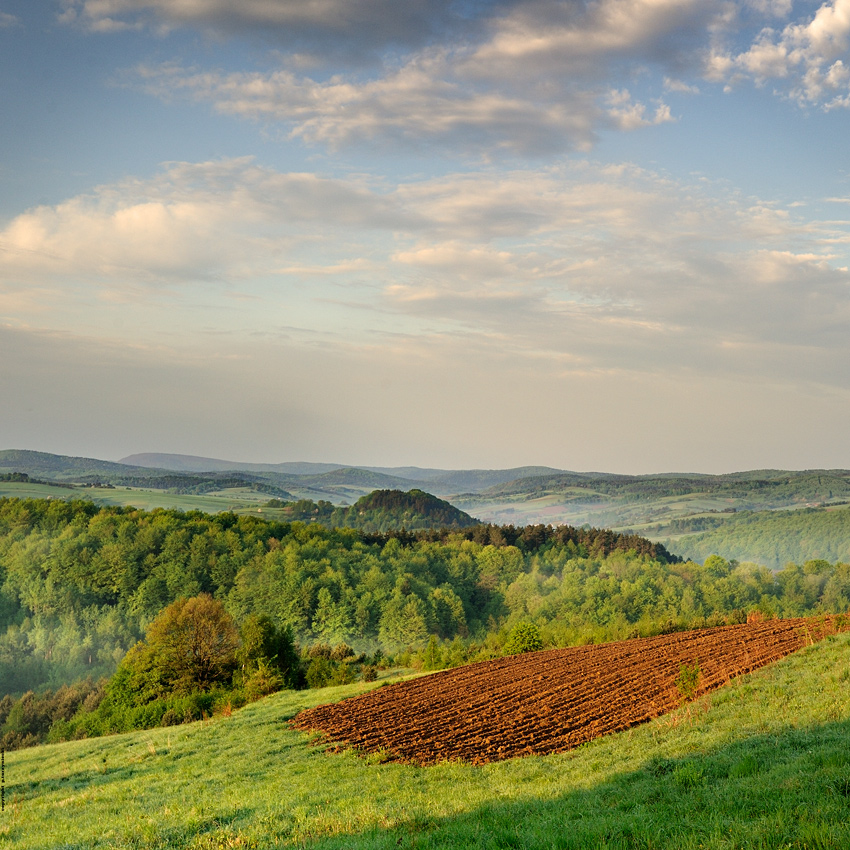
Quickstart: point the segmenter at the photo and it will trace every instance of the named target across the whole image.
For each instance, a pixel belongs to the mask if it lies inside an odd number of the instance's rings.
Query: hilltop
[[[567,472],[547,467],[521,467],[499,470],[452,470],[411,467],[362,467],[320,463],[251,464],[185,455],[144,454],[128,456],[119,463],[36,452],[0,451],[0,495],[43,498],[85,498],[101,505],[129,505],[149,509],[161,507],[210,512],[273,512],[268,501],[312,504],[313,517],[332,514],[334,523],[361,528],[346,512],[355,501],[375,491],[427,492],[484,523],[519,526],[546,524],[606,528],[647,537],[685,555],[703,560],[710,553],[741,561],[752,561],[777,568],[791,561],[850,559],[849,513],[843,511],[850,503],[850,470],[756,470],[717,475],[694,473],[666,473],[646,475]],[[385,517],[372,528],[389,529],[393,524]],[[409,527],[413,519],[401,518],[394,527]],[[28,476],[28,480],[2,481],[11,476]],[[784,512],[785,520],[770,518],[774,512]],[[825,513],[842,511],[842,516],[825,518]]]
[[[336,507],[326,500],[315,503],[310,500],[305,500],[289,503],[274,499],[266,504],[268,516],[278,516],[283,519],[315,522],[330,528],[349,528],[372,532],[387,532],[404,529],[410,531],[429,529],[462,529],[477,525],[479,521],[445,501],[418,489],[413,489],[408,492],[387,489],[374,491],[362,497],[351,507]]]

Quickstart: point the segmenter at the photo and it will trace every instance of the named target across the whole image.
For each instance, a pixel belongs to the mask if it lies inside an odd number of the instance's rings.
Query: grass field
[[[113,488],[76,487],[72,488],[40,484],[9,482],[0,482],[0,497],[46,499],[87,499],[98,505],[132,506],[146,510],[161,507],[188,511],[198,510],[210,513],[232,510],[238,513],[256,513],[259,507],[270,499],[268,495],[245,489],[233,490],[201,495],[187,495],[170,493],[164,490],[158,490],[117,486]]]
[[[288,728],[285,721],[303,707],[356,694],[368,685],[276,695],[231,715],[191,725],[7,753],[7,808],[0,821],[0,847],[28,850],[55,848],[215,848],[308,846],[312,848],[632,848],[848,848],[850,838],[850,634],[843,634],[804,650],[648,724],[592,742],[564,755],[519,759],[477,767],[457,762],[426,768],[382,762],[381,757],[329,752]]]

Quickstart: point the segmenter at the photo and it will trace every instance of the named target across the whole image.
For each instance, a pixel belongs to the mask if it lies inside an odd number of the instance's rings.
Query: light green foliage
[[[359,684],[324,691],[282,692],[232,714],[203,723],[19,751],[6,755],[6,812],[0,822],[0,847],[18,850],[58,850],[62,848],[283,848],[309,846],[315,850],[381,850],[391,848],[494,850],[507,847],[532,848],[694,850],[846,848],[850,845],[848,811],[850,764],[850,696],[835,672],[847,666],[850,636],[843,635],[809,648],[647,724],[558,755],[518,759],[482,767],[450,762],[427,768],[388,762],[386,751],[364,758],[352,752],[331,753],[310,743],[310,736],[290,730],[284,722],[302,707],[349,697],[370,686]]]
[[[814,508],[786,511],[741,512],[726,517],[719,527],[665,541],[666,545],[686,557],[701,560],[722,551],[727,558],[758,562],[774,569],[779,569],[789,562],[833,563],[837,561],[850,561],[850,507],[841,507],[834,509]]]
[[[535,624],[524,622],[515,625],[510,632],[504,648],[504,653],[510,655],[536,651],[543,649],[543,643],[539,629]]]
[[[278,649],[278,666],[287,683],[293,686],[293,643],[346,642],[361,650],[422,653],[434,634],[449,666],[502,652],[497,636],[507,623],[530,622],[538,626],[548,646],[578,644],[742,620],[751,609],[784,616],[850,609],[850,566],[813,561],[784,568],[775,576],[759,566],[714,558],[705,565],[671,562],[647,540],[593,529],[482,527],[418,537],[369,537],[352,530],[329,530],[314,524],[270,522],[261,517],[107,508],[80,502],[0,500],[0,683],[10,693],[109,675],[163,609],[179,598],[209,593],[239,625],[264,616],[278,631],[289,629],[289,664]],[[131,689],[160,689],[157,666],[140,665]]]
[[[426,671],[432,671],[441,669],[445,666],[443,653],[436,636],[432,635],[422,655],[422,660],[423,664],[422,669]]]
[[[260,658],[242,680],[242,689],[247,700],[252,701],[276,692],[282,689],[285,685],[284,677],[276,665],[266,658]]]
[[[683,701],[690,701],[695,697],[699,689],[701,672],[698,660],[689,665],[684,663],[680,665],[680,671],[676,681],[677,690],[678,689]]]

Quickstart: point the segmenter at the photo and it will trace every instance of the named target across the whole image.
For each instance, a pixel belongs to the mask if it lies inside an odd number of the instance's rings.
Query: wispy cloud
[[[148,28],[164,34],[173,29],[191,27],[221,36],[250,35],[287,48],[323,51],[334,45],[337,62],[343,58],[360,59],[377,50],[394,46],[416,48],[448,33],[462,34],[477,26],[475,16],[468,13],[468,4],[458,0],[326,0],[189,0],[63,0],[62,22],[81,26],[95,32]],[[500,5],[486,2],[484,7]]]
[[[794,374],[850,385],[850,344],[845,331],[850,319],[847,224],[803,219],[799,211],[741,198],[718,189],[680,183],[632,166],[603,166],[588,162],[506,172],[476,171],[396,184],[275,172],[247,159],[198,164],[172,163],[155,179],[112,184],[52,207],[38,207],[12,219],[0,233],[0,299],[20,299],[27,285],[66,284],[65,301],[90,300],[83,280],[100,296],[137,287],[128,297],[145,299],[144,287],[219,282],[228,290],[253,295],[243,307],[246,323],[265,328],[273,311],[269,287],[306,285],[300,316],[313,328],[328,327],[330,304],[354,336],[371,334],[388,317],[415,336],[433,332],[485,334],[522,357],[551,357],[607,370],[625,362],[638,370],[671,370],[670,346],[678,351],[674,363],[708,374],[731,368],[765,375]]]
[[[548,100],[536,100],[491,89],[471,88],[452,78],[451,68],[443,55],[415,61],[381,78],[360,83],[338,78],[320,82],[288,72],[227,74],[184,70],[170,66],[138,69],[140,82],[148,92],[169,99],[181,94],[213,104],[220,112],[281,123],[290,128],[290,135],[334,148],[373,141],[386,146],[402,142],[407,148],[422,149],[434,145],[471,152],[503,149],[516,153],[537,154],[590,146],[601,127],[623,127],[622,115],[599,100],[608,100],[608,93],[598,99],[594,92],[573,91]],[[632,104],[631,109],[643,112],[642,104]]]
[[[84,275],[101,280],[181,281],[226,280],[267,273],[306,243],[316,245],[322,228],[336,229],[354,225],[382,224],[389,227],[405,223],[404,215],[395,206],[364,185],[307,174],[282,174],[259,167],[250,158],[193,164],[170,163],[159,176],[149,181],[129,180],[104,187],[54,206],[37,207],[14,218],[0,234],[0,264],[7,276]]]

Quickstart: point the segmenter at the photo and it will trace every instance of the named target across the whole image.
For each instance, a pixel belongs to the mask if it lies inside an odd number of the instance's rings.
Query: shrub
[[[437,640],[436,636],[432,635],[429,640],[428,644],[423,652],[422,659],[422,668],[427,671],[443,669],[445,666],[443,653]]]
[[[237,654],[237,660],[240,668],[234,676],[234,684],[246,687],[249,680],[256,680],[250,689],[262,696],[285,687],[297,688],[301,683],[302,675],[300,660],[293,639],[291,629],[287,627],[277,628],[267,615],[250,615],[240,629],[242,644]],[[271,686],[272,681],[278,681],[277,686],[263,693],[257,691]],[[268,683],[260,687],[259,683],[264,680]],[[261,668],[266,671],[259,675]]]
[[[267,661],[260,659],[255,668],[244,681],[243,688],[246,698],[251,701],[258,699],[281,690],[284,685],[284,679],[280,672]]]
[[[307,651],[307,657],[310,659],[315,659],[319,658],[326,659],[330,659],[333,651],[329,644],[323,643],[312,645]]]
[[[340,643],[331,650],[330,658],[335,661],[343,661],[349,658],[353,658],[355,654],[353,649],[345,643]]]
[[[314,657],[307,668],[306,677],[307,683],[310,688],[318,688],[325,687],[330,681],[333,674],[333,666],[328,658],[320,657]]]
[[[681,664],[679,676],[677,677],[676,684],[683,702],[688,701],[694,698],[699,688],[700,678],[700,669],[698,660],[695,660],[692,665]]]
[[[519,623],[512,628],[504,648],[504,653],[510,655],[536,651],[543,649],[543,644],[539,629],[534,623]]]
[[[353,683],[356,677],[352,665],[344,662],[337,664],[331,676],[331,684],[337,685],[341,685]]]

